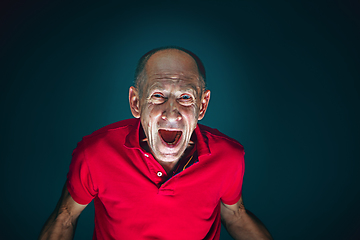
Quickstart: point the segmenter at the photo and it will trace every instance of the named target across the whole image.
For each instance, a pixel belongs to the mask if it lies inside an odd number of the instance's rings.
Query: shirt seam
[[[98,187],[96,191],[94,188],[94,183],[90,168],[88,162],[87,158],[86,149],[87,146],[84,146],[83,154],[84,156],[84,161],[87,167],[89,174],[92,185],[92,190],[97,193],[98,193]],[[84,141],[84,145],[88,145],[85,143]]]
[[[132,124],[128,124],[130,125],[120,126],[115,128],[107,129],[107,130],[96,133],[94,132],[86,136],[83,137],[86,139],[91,139],[100,135],[105,134],[108,132],[114,131],[126,128],[135,127],[136,127],[136,126]],[[126,134],[126,135],[127,136],[129,133]]]
[[[236,140],[232,138],[225,136],[218,135],[213,133],[209,131],[204,129],[199,129],[202,131],[200,132],[205,132],[209,134],[210,135],[215,138],[219,138],[227,140],[240,146],[243,148],[243,145]]]

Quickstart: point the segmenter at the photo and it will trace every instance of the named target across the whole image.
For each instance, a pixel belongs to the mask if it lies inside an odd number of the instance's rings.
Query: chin
[[[183,153],[181,152],[182,153],[176,152],[170,153],[168,152],[158,151],[155,155],[157,159],[163,162],[172,162],[176,161],[180,159]]]
[[[186,144],[187,144],[185,139],[183,135],[175,140],[177,141],[173,141],[170,143],[168,142],[163,139],[160,134],[157,137],[157,138],[153,147],[154,151],[153,152],[158,160],[165,162],[173,162],[179,160],[183,154],[186,148]]]

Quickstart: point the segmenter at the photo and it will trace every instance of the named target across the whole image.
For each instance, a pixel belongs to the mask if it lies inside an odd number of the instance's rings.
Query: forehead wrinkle
[[[154,79],[179,80],[190,80],[194,79],[199,80],[199,78],[198,74],[188,73],[184,74],[183,72],[176,73],[165,72],[161,73],[157,73],[149,75],[148,76],[149,79]]]
[[[161,90],[166,89],[162,86],[164,85],[159,81],[155,82],[153,84],[148,87],[148,90],[156,89],[160,89]]]
[[[181,89],[180,90],[176,90],[176,92],[194,92],[196,93],[199,87],[199,86],[196,85],[191,83],[186,83],[186,81],[184,85],[178,84],[175,86]],[[164,88],[164,83],[160,82],[162,81],[156,81],[158,82],[154,82],[153,84],[149,86],[148,91],[150,91],[154,89],[164,90],[169,91],[165,86]],[[169,79],[174,81],[171,82],[180,82],[184,80],[177,80]]]
[[[190,92],[197,93],[197,88],[199,87],[193,84],[187,84],[187,88],[181,91],[186,92]]]

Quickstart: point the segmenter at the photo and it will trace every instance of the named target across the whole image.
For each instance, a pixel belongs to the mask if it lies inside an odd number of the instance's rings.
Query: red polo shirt
[[[165,181],[168,177],[165,171],[152,155],[141,148],[139,144],[139,135],[140,123],[139,119],[129,119],[109,125],[83,138],[74,151],[68,175],[67,187],[74,200],[80,204],[89,204],[94,198],[95,212],[95,226],[93,239],[163,239],[180,240],[219,239],[220,233],[220,200],[229,205],[235,204],[240,199],[244,169],[244,151],[242,145],[214,129],[198,124],[195,130],[197,159],[192,165]]]

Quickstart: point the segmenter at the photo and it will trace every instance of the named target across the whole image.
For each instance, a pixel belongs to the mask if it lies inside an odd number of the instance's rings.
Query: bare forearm
[[[63,215],[59,215],[57,216],[53,213],[49,218],[45,224],[40,234],[39,239],[40,240],[72,240],[75,232],[76,224],[76,220],[72,222],[70,219]]]
[[[271,240],[273,239],[270,234],[269,232],[261,221],[253,214],[248,210],[244,210],[241,214],[240,218],[235,221],[231,223],[225,224],[225,227],[229,233],[234,239],[239,240]]]
[[[75,202],[71,196],[67,189],[66,183],[65,182],[61,196],[57,204],[55,209],[46,222],[40,233],[39,240],[69,240],[73,239],[78,219],[80,215],[83,210],[87,205],[82,205]]]

